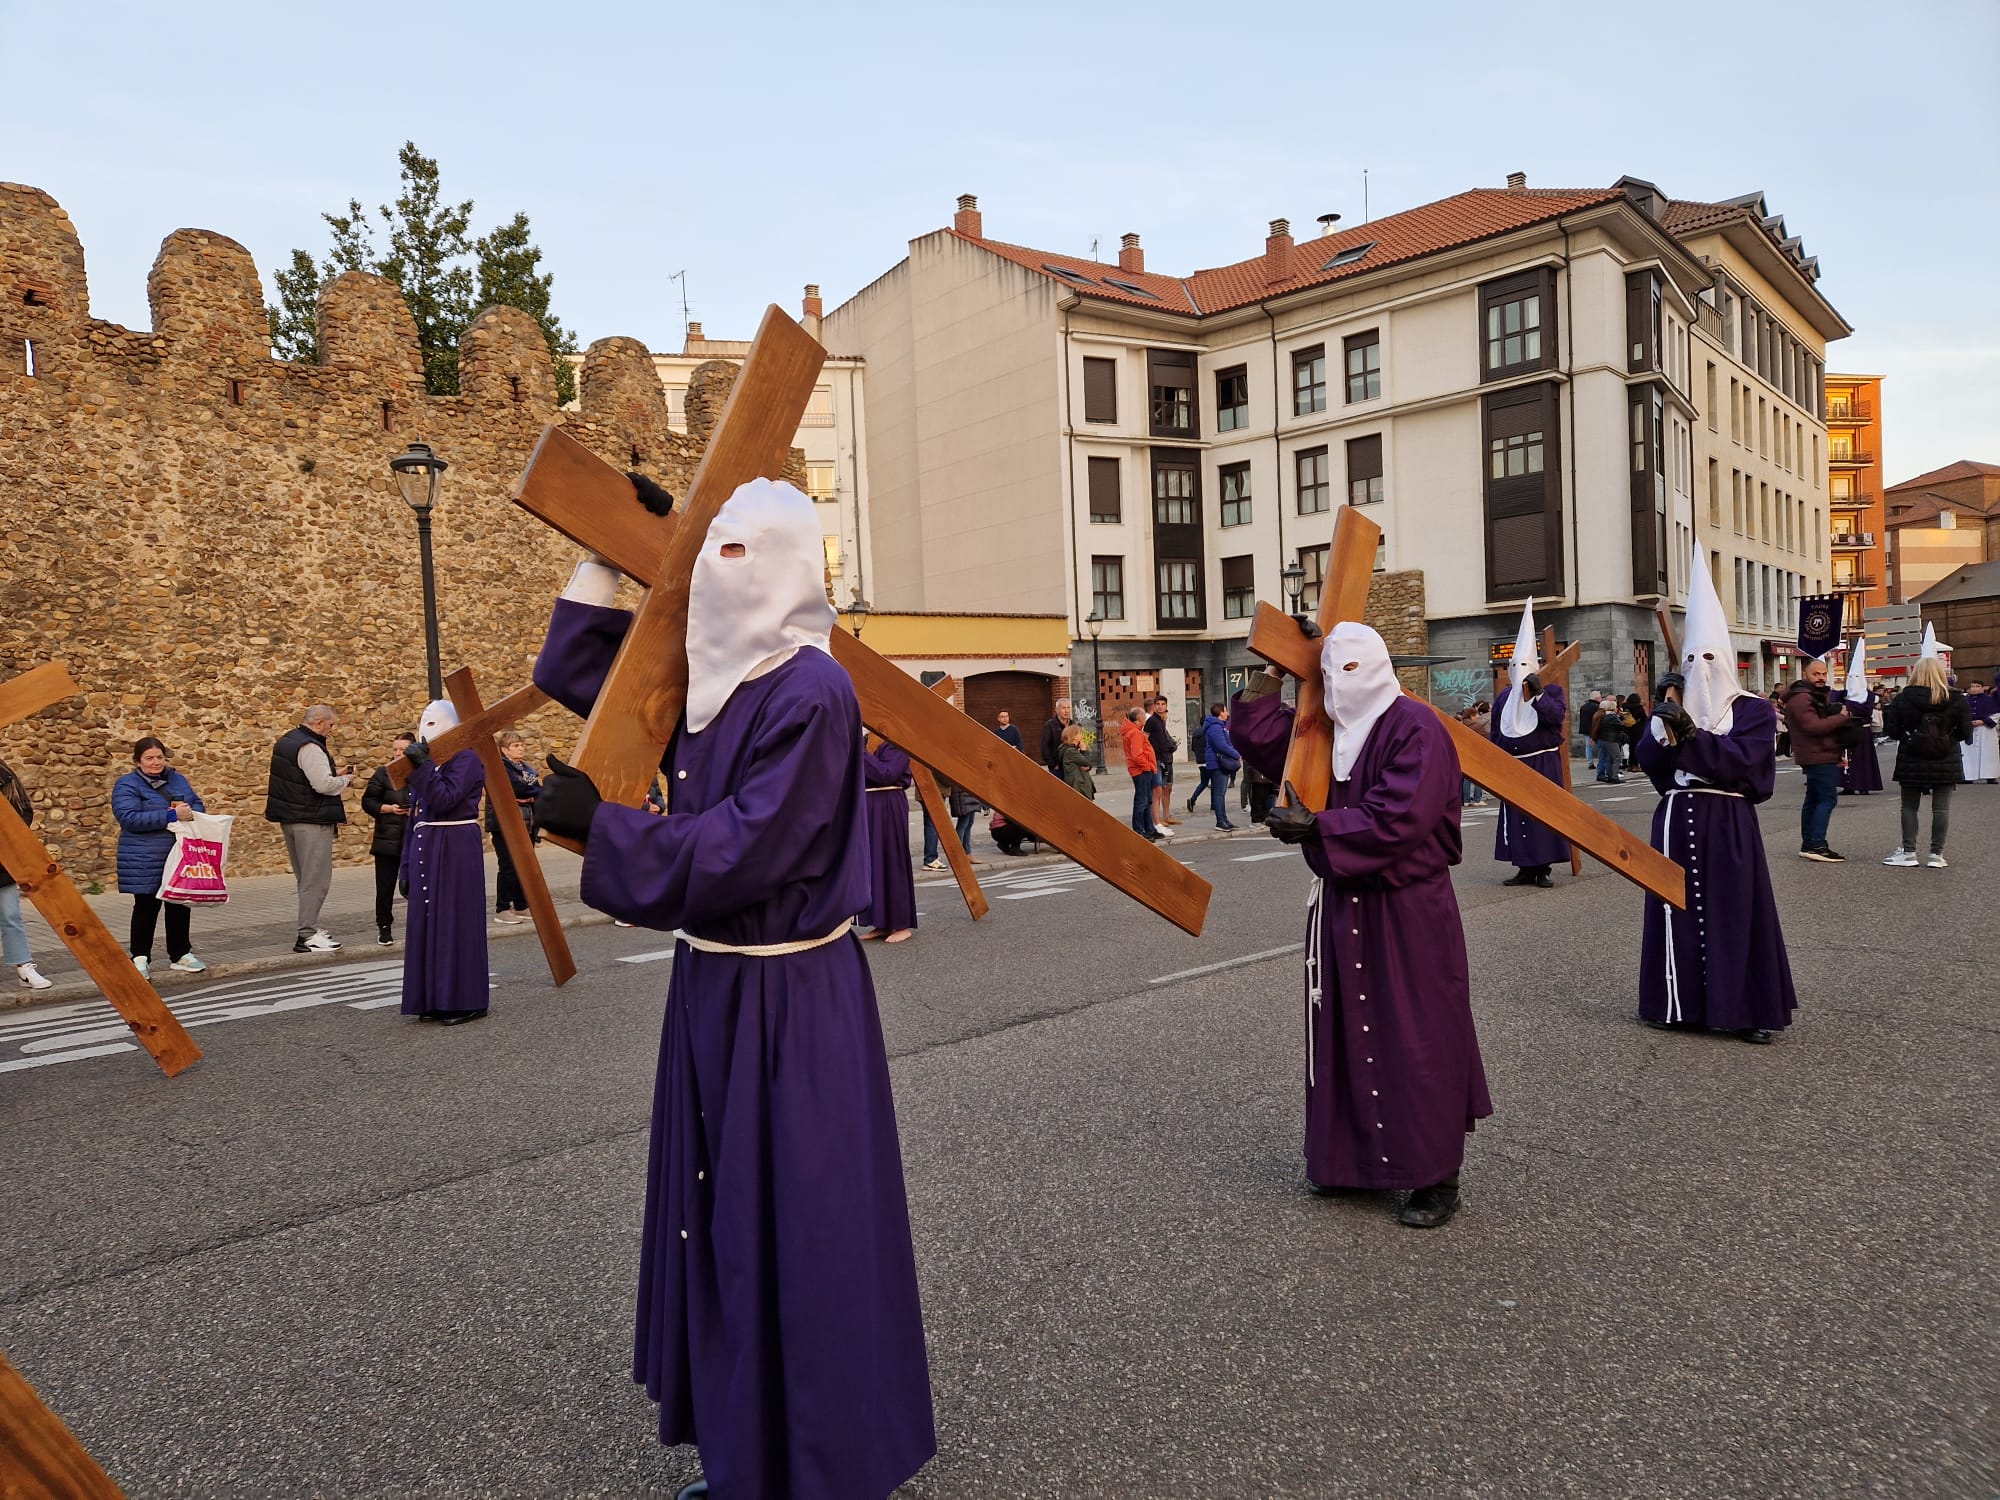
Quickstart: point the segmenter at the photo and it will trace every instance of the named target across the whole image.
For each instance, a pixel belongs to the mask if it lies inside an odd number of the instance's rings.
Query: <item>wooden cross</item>
[[[478,736],[471,746],[480,758],[485,774],[486,794],[528,904],[555,985],[560,989],[577,971],[528,827],[493,736]],[[484,711],[469,667],[454,672],[443,684],[461,722],[478,718]]]
[[[912,761],[913,780],[921,802],[973,921],[980,919],[991,910],[972,868],[968,853],[960,842],[933,773],[926,765]],[[959,692],[959,683],[948,675],[932,685],[931,691],[949,704]]]
[[[46,848],[6,800],[0,798],[0,862],[166,1074],[173,1077],[203,1056],[200,1050]],[[62,663],[47,663],[0,684],[0,729],[20,721],[79,692]]]
[[[1575,706],[1569,695],[1571,669],[1580,657],[1581,642],[1573,642],[1558,654],[1554,628],[1546,625],[1541,632],[1541,651],[1542,665],[1538,674],[1545,686],[1560,685],[1565,692],[1565,720],[1558,756],[1563,790],[1573,794],[1572,774],[1570,764],[1570,736],[1569,717]],[[1582,855],[1576,844],[1571,843],[1570,864],[1573,877],[1581,876]]]
[[[1608,818],[1521,763],[1488,738],[1426,703],[1440,718],[1455,744],[1464,776],[1557,831],[1620,874],[1680,909],[1685,907],[1684,871],[1645,843],[1632,838]],[[1324,810],[1331,781],[1332,726],[1324,711],[1320,642],[1308,638],[1291,617],[1267,604],[1260,604],[1247,645],[1253,654],[1299,679],[1297,713],[1285,773],[1306,808]],[[1352,507],[1341,510],[1337,520],[1318,620],[1323,633],[1345,620],[1362,621],[1380,527]]]
[[[0,1495],[7,1500],[124,1500],[123,1493],[7,1359],[0,1355]]]

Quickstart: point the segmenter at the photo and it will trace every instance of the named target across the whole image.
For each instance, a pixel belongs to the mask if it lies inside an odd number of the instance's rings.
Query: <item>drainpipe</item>
[[[1065,414],[1065,461],[1068,478],[1072,564],[1072,597],[1069,611],[1072,643],[1081,639],[1081,614],[1080,603],[1083,580],[1081,565],[1082,552],[1076,502],[1079,493],[1076,484],[1074,440],[1074,391],[1071,376],[1071,346],[1070,308],[1062,307],[1063,364],[1062,369]],[[1101,723],[1097,728],[1101,737]]]
[[[1576,445],[1576,390],[1574,378],[1574,322],[1570,232],[1565,221],[1559,219],[1558,226],[1564,237],[1563,257],[1564,371],[1572,395],[1566,403],[1569,433],[1566,448],[1569,477],[1571,524],[1571,594],[1574,607],[1581,609],[1580,495],[1578,491]]]
[[[1275,328],[1275,316],[1261,300],[1257,307],[1266,316],[1269,330],[1273,384],[1274,499],[1278,530],[1280,570],[1289,564],[1289,556],[1285,548],[1284,529],[1284,512],[1282,500],[1282,448],[1280,430],[1280,402],[1278,344]]]

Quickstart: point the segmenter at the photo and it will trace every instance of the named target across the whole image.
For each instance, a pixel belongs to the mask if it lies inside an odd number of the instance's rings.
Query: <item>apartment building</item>
[[[1962,460],[1893,485],[1885,492],[1892,601],[1898,603],[1911,602],[1963,566],[2000,560],[2000,465]]]
[[[962,197],[952,227],[910,241],[908,258],[826,316],[824,338],[866,369],[870,560],[877,606],[1065,613],[1078,646],[1096,630],[1106,702],[1146,681],[1187,699],[1220,697],[1254,667],[1242,644],[1257,600],[1283,601],[1286,568],[1304,569],[1304,604],[1314,606],[1339,505],[1365,506],[1385,527],[1377,568],[1420,575],[1431,652],[1483,671],[1531,595],[1543,620],[1584,646],[1578,686],[1647,683],[1661,665],[1654,606],[1682,602],[1696,534],[1739,625],[1738,654],[1754,685],[1778,673],[1799,598],[1827,577],[1826,434],[1819,395],[1826,343],[1851,331],[1816,289],[1817,268],[1756,194],[1719,204],[1680,202],[1635,177],[1598,189],[1530,189],[1518,173],[1502,188],[1477,189],[1379,220],[1301,241],[1276,219],[1256,256],[1185,277],[1149,271],[1139,235],[1125,235],[1116,266],[989,238],[976,198]]]
[[[1832,562],[1831,588],[1846,598],[1849,618],[1857,617],[1862,609],[1890,603],[1890,581],[1887,564],[1888,532],[1883,479],[1885,472],[1880,375],[1828,374],[1824,378],[1826,423],[1828,431],[1828,502],[1830,506]]]

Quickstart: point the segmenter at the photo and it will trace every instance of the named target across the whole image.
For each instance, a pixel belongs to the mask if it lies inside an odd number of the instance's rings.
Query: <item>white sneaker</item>
[[[1912,852],[1899,847],[1889,856],[1882,861],[1884,865],[1899,867],[1917,867],[1920,863],[1919,857]]]
[[[940,859],[925,862],[921,867],[928,871],[944,871],[949,868],[946,862]]]
[[[18,981],[23,987],[34,990],[51,988],[54,983],[42,975],[34,963],[30,962],[17,966]]]
[[[134,956],[133,961],[135,968],[142,977],[149,977],[150,971],[150,960],[148,956]]]
[[[191,952],[171,962],[170,968],[179,972],[194,974],[206,972],[209,966]]]
[[[1939,852],[1930,854],[1926,863],[1928,868],[1939,869],[1948,868],[1948,864],[1945,858]]]
[[[342,944],[323,929],[317,930],[306,940],[305,945],[310,952],[333,952],[341,950]]]

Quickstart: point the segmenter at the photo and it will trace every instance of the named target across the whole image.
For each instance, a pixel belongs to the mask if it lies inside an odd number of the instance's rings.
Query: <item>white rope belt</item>
[[[417,829],[463,826],[477,826],[480,820],[476,818],[459,820],[426,820],[420,821],[415,825]]]
[[[854,918],[849,918],[823,937],[771,944],[737,945],[697,937],[683,930],[675,931],[676,939],[699,951],[761,958],[785,956],[808,951],[831,944],[848,934],[854,925]]]
[[[1514,758],[1522,760],[1555,753],[1561,747],[1555,746],[1551,746],[1531,752],[1514,753]]]
[[[1668,1013],[1666,1018],[1670,1023],[1682,1020],[1678,981],[1678,970],[1673,925],[1674,908],[1669,903],[1661,902],[1665,931],[1665,955],[1668,996]],[[1672,801],[1675,796],[1685,793],[1721,796],[1746,800],[1743,793],[1705,786],[1674,787],[1665,794],[1666,812],[1663,822],[1663,846],[1660,853],[1672,860]]]
[[[883,792],[907,792],[908,788],[901,786],[888,786],[884,787],[869,787],[865,789],[868,793]]]
[[[1307,905],[1309,913],[1306,952],[1307,1003],[1305,1016],[1308,1039],[1308,1086],[1316,1085],[1316,1031],[1313,1013],[1321,1007],[1323,994],[1320,949],[1323,927],[1324,881],[1315,875],[1309,888]]]

